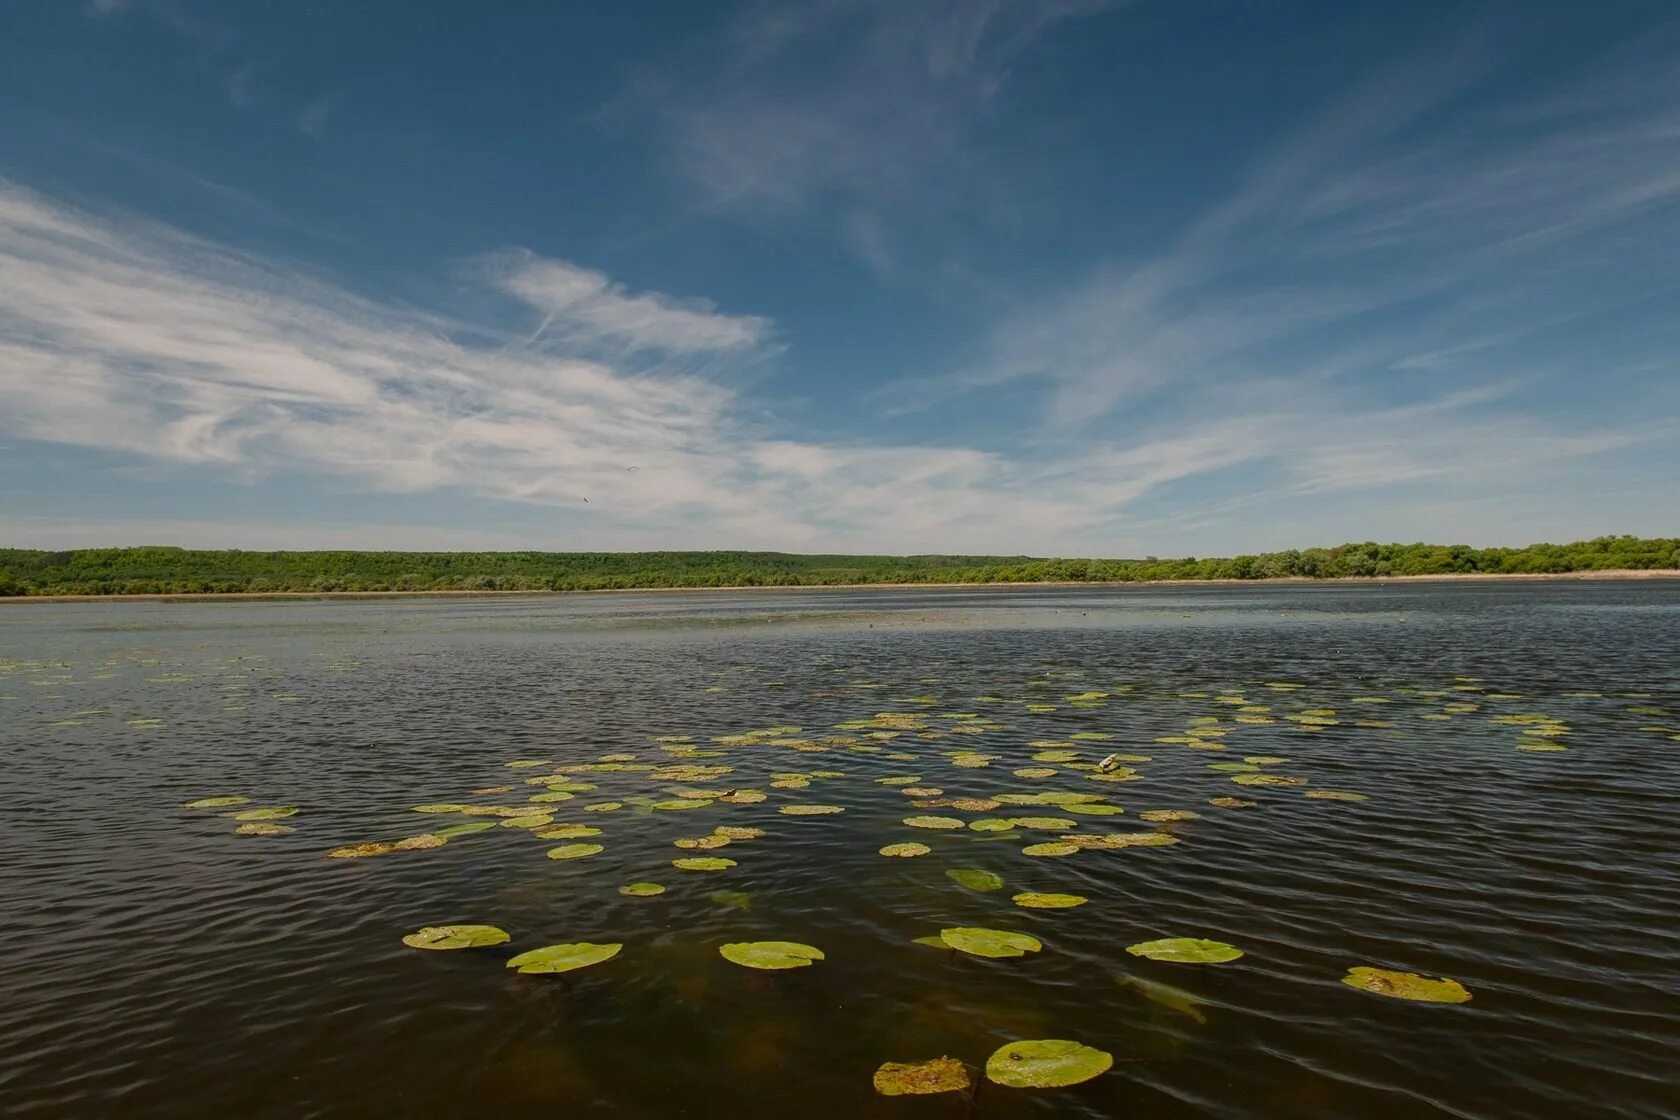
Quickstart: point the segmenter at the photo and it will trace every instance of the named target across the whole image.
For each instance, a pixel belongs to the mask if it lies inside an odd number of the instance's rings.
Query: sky
[[[17,0],[0,13],[0,546],[450,549],[754,549],[1108,556],[1222,555],[1365,540],[1505,544],[1680,533],[1680,10],[1668,1],[1477,3],[1249,0],[780,0],[762,3],[226,3],[209,0]]]

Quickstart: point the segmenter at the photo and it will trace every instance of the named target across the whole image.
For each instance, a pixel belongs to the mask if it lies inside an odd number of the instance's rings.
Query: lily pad
[[[885,1063],[874,1073],[873,1084],[876,1091],[885,1096],[934,1094],[944,1092],[961,1092],[970,1089],[971,1082],[966,1066],[959,1060],[946,1056],[917,1063]]]
[[[295,831],[294,827],[263,822],[248,822],[239,825],[234,829],[235,834],[244,835],[273,836],[288,834]]]
[[[701,871],[718,871],[737,866],[737,861],[722,857],[685,857],[672,860],[672,865],[682,870]]]
[[[1174,822],[1198,819],[1199,814],[1189,810],[1171,809],[1163,810],[1146,811],[1139,814],[1139,819],[1145,821],[1153,823]]]
[[[796,804],[781,806],[778,811],[781,815],[796,816],[812,816],[837,814],[845,811],[842,806],[806,804]]]
[[[1361,966],[1350,968],[1342,983],[1360,990],[1392,998],[1424,1002],[1449,1003],[1464,1003],[1472,999],[1471,993],[1456,980],[1430,978],[1414,973]]]
[[[426,833],[404,838],[392,844],[392,850],[403,851],[428,849],[444,846],[449,838],[437,833]]]
[[[650,897],[663,893],[666,889],[663,885],[651,882],[637,882],[618,887],[618,894],[630,897]]]
[[[1076,827],[1076,822],[1064,818],[1044,817],[1020,817],[1009,819],[1009,823],[1012,827],[1032,830],[1055,831],[1064,831],[1071,828]]]
[[[250,798],[242,796],[216,796],[194,800],[183,804],[182,808],[192,810],[230,807],[248,803]]]
[[[325,854],[331,858],[358,858],[374,856],[384,854],[392,850],[393,844],[382,842],[371,842],[342,846],[329,851]]]
[[[1016,905],[1028,908],[1070,908],[1082,905],[1089,901],[1087,897],[1071,894],[1025,892],[1013,895],[1012,900]]]
[[[950,807],[965,811],[988,811],[998,808],[1001,803],[988,798],[957,798],[950,801]]]
[[[1304,797],[1311,799],[1350,802],[1362,802],[1368,800],[1367,795],[1349,791],[1317,789],[1305,792]]]
[[[1255,801],[1229,796],[1220,796],[1209,799],[1209,804],[1216,807],[1234,809],[1254,807],[1259,804]]]
[[[590,843],[582,843],[558,846],[547,851],[547,858],[555,860],[565,860],[585,857],[596,854],[604,850],[604,845]]]
[[[1027,1040],[1009,1043],[999,1048],[986,1061],[986,1076],[996,1084],[1017,1088],[1051,1088],[1078,1084],[1098,1076],[1112,1067],[1112,1054],[1069,1040]]]
[[[1065,856],[1074,854],[1080,850],[1080,845],[1065,841],[1057,841],[1029,845],[1022,849],[1023,854],[1034,857],[1054,857]]]
[[[905,818],[903,823],[909,826],[923,829],[940,830],[960,829],[965,827],[964,822],[954,818],[934,816],[916,816]]]
[[[600,944],[581,942],[547,946],[519,954],[508,960],[505,967],[513,968],[522,974],[544,974],[565,972],[603,962],[617,955],[623,947],[621,943]]]
[[[434,834],[448,839],[457,836],[481,832],[496,827],[493,822],[483,821],[470,821],[446,826],[435,830]]]
[[[296,815],[300,810],[296,807],[268,807],[240,811],[229,815],[232,819],[240,821],[255,821],[281,819]]]
[[[726,959],[741,966],[764,970],[781,970],[808,966],[815,961],[826,959],[821,949],[800,943],[781,941],[751,942],[729,943],[720,946],[719,953]]]
[[[581,825],[569,825],[564,824],[541,829],[533,834],[539,838],[544,839],[575,839],[600,835],[602,830],[593,826]]]
[[[1126,951],[1133,955],[1166,962],[1203,964],[1222,963],[1236,960],[1244,955],[1242,951],[1226,943],[1206,939],[1184,938],[1167,938],[1130,945]]]
[[[412,811],[431,814],[457,813],[465,811],[472,807],[463,804],[449,803],[430,803],[412,807]]]
[[[1037,939],[1022,933],[976,927],[953,927],[941,930],[940,936],[949,947],[972,955],[990,958],[1013,958],[1041,950],[1042,945]]]
[[[747,912],[751,910],[750,895],[745,892],[720,890],[708,893],[707,898],[714,903]]]
[[[945,872],[946,876],[963,887],[977,891],[987,892],[999,890],[1003,885],[1003,879],[993,872],[977,869],[950,869]]]
[[[1124,811],[1120,806],[1101,804],[1091,804],[1076,803],[1058,806],[1064,811],[1078,815],[1097,816],[1121,815]]]
[[[879,854],[891,857],[912,858],[928,854],[932,849],[926,845],[913,842],[905,842],[886,845],[879,849]]]
[[[656,810],[669,811],[677,811],[699,809],[711,804],[711,800],[692,798],[676,798],[672,799],[655,801],[648,807]]]
[[[402,938],[404,944],[414,948],[434,950],[451,950],[491,946],[504,943],[511,939],[507,932],[495,926],[467,924],[423,928]]]

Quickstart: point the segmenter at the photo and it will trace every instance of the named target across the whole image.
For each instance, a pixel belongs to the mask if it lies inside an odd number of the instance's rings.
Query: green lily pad
[[[563,824],[545,828],[533,833],[537,837],[543,839],[575,839],[602,835],[602,829],[592,826]]]
[[[519,817],[505,818],[500,821],[501,826],[516,828],[538,828],[550,824],[554,818],[550,813],[538,813]]]
[[[1012,900],[1016,905],[1028,908],[1070,908],[1082,905],[1089,901],[1085,896],[1069,894],[1025,892],[1013,895]]]
[[[558,944],[531,950],[517,955],[507,961],[506,967],[515,968],[520,974],[543,974],[564,972],[604,962],[617,955],[623,947],[621,943],[600,944],[581,942],[566,944]]]
[[[444,846],[449,838],[436,833],[425,833],[401,839],[392,844],[392,850],[400,851],[421,850]]]
[[[329,851],[325,854],[331,858],[359,858],[375,856],[387,853],[392,850],[393,844],[381,842],[369,842],[342,846]]]
[[[986,1061],[986,1074],[989,1080],[1004,1086],[1020,1088],[1051,1088],[1078,1084],[1098,1076],[1112,1067],[1112,1054],[1069,1040],[1027,1040],[1009,1043],[999,1048]]]
[[[721,857],[685,857],[672,860],[672,865],[682,870],[701,871],[718,871],[737,866],[737,861]]]
[[[250,798],[242,796],[214,796],[183,803],[182,808],[191,810],[230,807],[248,803]]]
[[[240,811],[229,815],[232,819],[240,821],[255,821],[281,819],[296,815],[300,810],[296,807],[268,807]]]
[[[1097,816],[1121,815],[1125,811],[1119,806],[1101,804],[1066,804],[1059,806],[1062,811],[1078,815]]]
[[[904,819],[903,823],[912,827],[936,830],[960,829],[965,827],[964,822],[954,818],[934,816],[912,816]]]
[[[462,835],[466,835],[491,829],[496,827],[495,823],[487,821],[470,821],[446,826],[435,830],[434,834],[447,839]]]
[[[449,803],[429,803],[427,804],[414,806],[411,811],[434,814],[455,813],[467,811],[471,807],[463,804]]]
[[[875,1090],[883,1095],[918,1095],[969,1090],[971,1083],[966,1066],[959,1060],[946,1056],[917,1063],[886,1062],[874,1073],[873,1082]]]
[[[1161,961],[1180,963],[1222,963],[1236,960],[1244,955],[1242,951],[1226,943],[1206,939],[1184,938],[1167,938],[1130,945],[1126,951],[1133,955]]]
[[[781,806],[778,811],[781,815],[798,816],[812,816],[837,814],[845,811],[843,807],[830,805],[802,804]]]
[[[980,818],[968,823],[968,829],[984,832],[991,831],[1011,831],[1015,826],[1009,819],[1001,818]]]
[[[879,849],[879,854],[891,857],[912,858],[928,854],[932,850],[927,845],[913,842],[905,842],[886,845]]]
[[[978,869],[950,869],[945,872],[946,876],[963,887],[976,891],[987,892],[999,890],[1004,884],[1003,878],[992,872]]]
[[[623,807],[621,802],[611,801],[592,803],[583,807],[585,811],[598,812],[609,812],[618,810]]]
[[[585,857],[596,854],[604,850],[604,845],[589,843],[562,845],[549,850],[546,857],[555,860],[564,860]]]
[[[1311,799],[1350,802],[1362,802],[1368,800],[1367,795],[1349,791],[1318,789],[1305,792],[1304,797]]]
[[[1392,998],[1424,1002],[1449,1003],[1464,1003],[1472,999],[1471,993],[1458,981],[1446,978],[1434,979],[1414,973],[1360,966],[1351,968],[1341,982],[1360,990]]]
[[[618,894],[630,897],[650,897],[663,893],[666,889],[663,885],[651,882],[637,882],[618,887]]]
[[[1198,819],[1199,814],[1189,810],[1174,809],[1160,810],[1146,811],[1139,814],[1139,819],[1145,821],[1153,823],[1176,822]]]
[[[1074,854],[1080,850],[1080,845],[1066,841],[1057,841],[1030,845],[1022,849],[1023,854],[1034,857],[1060,857]]]
[[[244,835],[274,836],[287,834],[296,830],[290,826],[280,825],[264,822],[249,822],[238,825],[234,830],[235,834]]]
[[[719,953],[726,959],[741,966],[765,970],[789,969],[808,966],[815,961],[825,959],[824,953],[815,947],[799,943],[782,941],[728,943],[720,946]]]
[[[1008,819],[1013,827],[1031,830],[1062,831],[1076,827],[1076,822],[1064,818],[1042,817],[1021,817]]]
[[[953,927],[941,930],[940,936],[948,947],[973,955],[990,958],[1011,958],[1042,950],[1042,944],[1036,939],[1027,934],[976,927]]]
[[[424,927],[401,938],[404,944],[414,948],[434,950],[451,950],[490,946],[505,943],[510,940],[510,935],[500,928],[487,925],[468,925]]]
[[[656,810],[669,811],[677,811],[699,809],[712,803],[708,799],[674,798],[676,799],[653,801],[649,807]]]

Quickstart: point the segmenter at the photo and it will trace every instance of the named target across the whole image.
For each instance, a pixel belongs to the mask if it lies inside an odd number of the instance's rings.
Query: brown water
[[[23,605],[0,608],[0,1112],[13,1117],[894,1117],[1674,1117],[1680,1105],[1680,583],[640,595],[507,600]],[[413,813],[422,802],[523,805],[531,777],[614,754],[734,768],[712,781],[657,781],[641,769],[574,773],[597,788],[548,809],[601,830],[602,853],[565,862],[543,858],[556,843],[507,826],[369,859],[327,859],[326,850],[484,818]],[[1002,1043],[1070,1038],[1112,1053],[1112,1071],[1075,1087],[883,1099],[870,1086],[877,1065],[951,1055],[978,1066]],[[915,776],[947,798],[1062,789],[1105,796],[1123,815],[1074,817],[1076,834],[1168,830],[1177,844],[1033,859],[1021,848],[1057,833],[915,830],[902,817],[1066,816],[1056,805],[916,809],[887,776]],[[1457,978],[1474,996],[1459,1006],[1386,999],[1339,983],[1358,964]],[[1031,932],[1043,952],[985,961],[912,941],[958,924]],[[504,962],[525,948],[582,940],[624,944],[616,959],[562,976],[518,976]],[[301,809],[280,837],[235,835],[236,821],[180,804],[215,794]],[[794,971],[752,972],[717,955],[724,941],[807,941],[827,959]],[[513,935],[509,945],[450,953],[405,948],[402,935],[440,922],[492,922]],[[1226,965],[1177,965],[1129,956],[1127,945],[1164,936],[1214,937],[1245,952]],[[1059,741],[1087,766],[1111,751],[1148,755],[1133,783],[1101,783],[1066,763],[1032,763],[1033,741]],[[675,813],[624,800],[720,787],[763,789],[768,800]],[[1307,786],[1243,787],[1215,765],[1255,756]],[[723,824],[764,827],[767,836],[699,854],[671,846]],[[1023,910],[1010,900],[1027,889],[1088,896],[1076,910]],[[995,871],[1005,889],[975,893],[945,877],[952,867]],[[737,860],[721,872],[679,871],[669,860],[692,853]],[[801,789],[770,788],[771,773],[842,772]],[[903,840],[931,846],[923,858],[885,859],[876,849]],[[777,809],[802,802],[844,806],[837,816],[790,817]],[[640,879],[668,886],[658,898],[623,898],[616,887]],[[1150,825],[1139,812],[1192,809],[1194,820]],[[1308,799],[1314,788],[1361,792],[1365,802]],[[995,755],[984,768],[953,765],[952,750]],[[713,738],[772,728],[802,728],[719,745]],[[1240,810],[1208,804],[1231,794],[1259,803]]]

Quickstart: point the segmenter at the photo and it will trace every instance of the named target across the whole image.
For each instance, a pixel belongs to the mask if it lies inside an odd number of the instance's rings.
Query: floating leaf
[[[1019,1088],[1051,1088],[1078,1084],[1098,1076],[1112,1067],[1112,1054],[1069,1040],[1027,1040],[1009,1043],[999,1048],[986,1061],[986,1074],[989,1080],[1001,1085]]]
[[[1200,1024],[1206,1024],[1207,1018],[1200,1009],[1206,1002],[1193,994],[1175,987],[1141,977],[1131,976],[1115,977],[1120,985],[1134,988],[1147,999],[1159,1005],[1180,1013]]]
[[[1014,827],[1032,830],[1061,831],[1076,827],[1076,822],[1064,818],[1042,817],[1020,817],[1009,819],[1009,824]]]
[[[398,851],[421,850],[444,846],[449,838],[437,833],[427,833],[404,838],[394,843],[391,848]]]
[[[244,835],[272,836],[288,834],[296,830],[290,826],[280,825],[263,822],[248,822],[238,826],[234,829],[235,834]]]
[[[807,804],[798,804],[794,805],[786,805],[779,808],[778,812],[783,815],[794,816],[810,816],[838,814],[844,812],[844,808],[839,806]]]
[[[240,821],[255,821],[281,819],[296,815],[300,810],[296,807],[267,807],[240,811],[229,815],[232,819]]]
[[[973,955],[991,958],[1011,958],[1042,950],[1042,944],[1028,934],[976,927],[953,927],[941,930],[940,936],[948,947]]]
[[[455,813],[464,812],[472,807],[467,805],[451,803],[430,803],[428,804],[413,806],[412,811],[432,814]]]
[[[901,790],[904,795],[916,798],[934,798],[939,796],[945,791],[935,787],[908,787]]]
[[[710,800],[682,798],[676,798],[667,800],[653,801],[649,807],[656,810],[669,811],[677,811],[703,808],[711,803]]]
[[[913,842],[888,844],[878,850],[882,856],[909,858],[916,857],[928,854],[932,849],[926,845]]]
[[[673,841],[673,845],[686,850],[710,850],[727,845],[732,842],[729,837],[713,833],[706,836],[691,838],[679,838]]]
[[[1103,804],[1087,804],[1077,803],[1060,805],[1061,811],[1088,816],[1102,816],[1119,815],[1124,811],[1121,807]]]
[[[1034,857],[1054,857],[1072,855],[1080,850],[1080,845],[1064,841],[1057,841],[1030,845],[1022,849],[1023,854]]]
[[[988,811],[998,808],[1001,803],[988,798],[958,798],[950,801],[950,807],[965,811]]]
[[[1011,830],[1015,827],[1010,819],[1002,818],[982,818],[969,822],[967,827],[972,830],[985,832],[992,831],[1002,832]]]
[[[565,972],[603,962],[617,955],[622,948],[622,943],[600,944],[582,942],[553,945],[531,950],[517,955],[507,961],[506,967],[515,968],[520,974],[544,974]]]
[[[604,845],[589,843],[582,843],[558,846],[547,851],[547,858],[554,860],[564,860],[585,857],[596,854],[604,850]]]
[[[491,946],[504,943],[510,940],[509,934],[497,927],[486,925],[468,925],[425,927],[402,938],[404,944],[414,948],[436,950],[451,950]]]
[[[393,844],[381,842],[369,842],[343,846],[328,851],[326,855],[331,858],[357,858],[375,856],[387,853],[392,850]]]
[[[505,818],[500,821],[500,825],[504,827],[523,828],[538,828],[550,824],[553,819],[553,815],[548,813],[538,813],[519,817]]]
[[[912,786],[921,780],[919,776],[895,776],[891,777],[885,777],[876,779],[877,783],[888,786]]]
[[[1245,773],[1234,775],[1231,780],[1238,784],[1248,786],[1262,786],[1279,787],[1303,785],[1307,784],[1305,779],[1273,773]]]
[[[967,1069],[962,1061],[946,1056],[917,1063],[885,1063],[874,1073],[873,1084],[876,1091],[886,1096],[932,1094],[944,1092],[969,1090],[971,1083]]]
[[[783,941],[750,942],[728,943],[720,946],[719,952],[725,959],[745,967],[766,970],[788,969],[808,966],[815,961],[825,959],[824,953],[815,947],[799,943]]]
[[[950,869],[945,872],[946,876],[963,887],[977,891],[987,892],[999,890],[1004,884],[1003,878],[992,872],[978,869]]]
[[[564,824],[542,829],[533,834],[539,838],[544,839],[574,839],[602,835],[602,829],[593,826],[583,825],[568,825]]]
[[[905,818],[903,823],[912,827],[936,830],[960,829],[965,827],[962,821],[954,818],[934,816],[915,816]]]
[[[598,812],[606,812],[615,811],[622,808],[622,802],[608,801],[606,802],[593,803],[583,807],[585,811]]]
[[[1184,821],[1198,819],[1199,815],[1189,810],[1170,809],[1141,812],[1138,819],[1153,823]]]
[[[1089,901],[1085,896],[1069,894],[1025,892],[1013,895],[1012,900],[1016,905],[1028,908],[1070,908],[1082,905]]]
[[[765,830],[757,827],[729,826],[720,826],[714,829],[714,834],[734,840],[749,840],[765,836]]]
[[[717,871],[737,866],[737,861],[721,857],[685,857],[672,860],[672,865],[682,870],[701,871]]]
[[[637,882],[618,887],[618,893],[630,897],[650,897],[663,893],[666,889],[663,885],[651,882]]]
[[[1032,779],[1046,778],[1056,775],[1057,769],[1049,767],[1026,767],[1013,770],[1013,774],[1018,777]]]
[[[720,905],[726,906],[746,912],[751,910],[750,896],[745,892],[719,890],[707,894],[708,899]]]
[[[1371,993],[1393,998],[1425,1002],[1450,1003],[1464,1003],[1472,999],[1471,993],[1461,984],[1455,980],[1444,978],[1437,979],[1425,977],[1416,973],[1388,970],[1365,966],[1351,967],[1341,983]]]
[[[1306,791],[1304,795],[1308,799],[1328,800],[1350,802],[1362,802],[1368,800],[1367,795],[1348,791],[1319,789]]]
[[[1253,807],[1257,806],[1258,802],[1230,796],[1222,796],[1209,799],[1209,804],[1216,807],[1235,809]]]
[[[183,809],[191,810],[230,807],[248,803],[250,798],[242,796],[214,796],[187,802],[182,805]]]
[[[1179,963],[1222,963],[1235,960],[1243,956],[1243,952],[1226,943],[1206,939],[1184,938],[1167,938],[1130,945],[1127,949],[1127,953],[1155,960]]]

